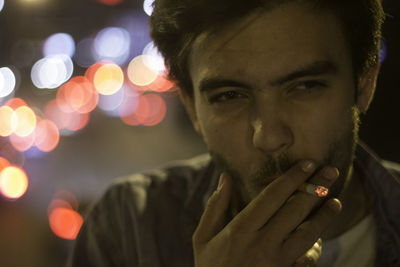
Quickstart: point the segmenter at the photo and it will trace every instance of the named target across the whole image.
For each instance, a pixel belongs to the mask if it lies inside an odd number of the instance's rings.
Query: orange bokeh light
[[[164,118],[166,114],[166,110],[167,110],[165,101],[164,100],[161,96],[154,94],[147,94],[145,96],[150,106],[150,112],[147,116],[147,117],[142,123],[143,125],[148,126],[153,126],[159,124]]]
[[[47,210],[48,217],[54,209],[58,208],[62,208],[69,209],[73,210],[73,209],[70,203],[65,200],[61,199],[53,199],[50,203]]]
[[[56,199],[65,201],[66,202],[70,205],[70,208],[74,210],[78,210],[78,206],[79,206],[78,200],[75,195],[71,192],[66,190],[59,190],[54,194],[53,199],[56,200]]]
[[[99,61],[92,65],[88,68],[87,69],[84,75],[92,84],[94,81],[94,77],[98,69],[103,66],[103,65],[108,63],[112,63],[113,62],[105,61]]]
[[[10,107],[14,110],[15,110],[20,107],[23,106],[27,106],[27,104],[23,99],[19,98],[13,98],[9,100],[5,103],[5,105]]]
[[[99,97],[98,93],[92,84],[89,79],[84,76],[78,76],[73,78],[62,86],[58,90],[56,98],[59,106],[64,112],[71,112],[76,111],[80,113],[86,113],[90,112],[95,109],[98,103]]]
[[[155,81],[148,86],[150,91],[161,92],[172,91],[175,89],[176,91],[174,83],[168,80],[165,76],[159,75],[158,76]]]
[[[34,145],[40,150],[44,152],[49,152],[51,151],[58,145],[60,137],[59,131],[55,123],[50,120],[44,119],[40,121],[39,122],[35,130],[35,138]]]
[[[36,116],[33,110],[27,106],[19,106],[15,111],[16,121],[16,127],[13,133],[20,137],[25,137],[31,134],[34,130],[36,126],[37,120]]]
[[[16,199],[21,197],[26,191],[28,187],[28,178],[25,172],[21,168],[13,166],[10,166],[3,169],[0,174],[0,185],[1,193],[6,197],[12,199]]]
[[[59,237],[64,239],[73,240],[75,239],[83,223],[83,219],[81,215],[77,212],[71,209],[63,207],[58,207],[51,210],[49,217],[49,224],[52,231]]]
[[[0,119],[1,117],[0,124],[0,136],[8,136],[12,134],[16,127],[17,119],[16,121],[16,116],[14,110],[9,106],[1,106],[0,109]]]
[[[137,106],[135,110],[132,114],[121,116],[122,121],[128,125],[135,126],[139,125],[152,126],[156,125],[162,121],[166,114],[166,104],[164,100],[161,96],[154,94],[147,94],[138,96],[138,101]]]
[[[27,136],[21,137],[15,134],[12,134],[9,138],[11,145],[17,150],[21,152],[27,151],[29,149],[34,145],[35,139],[35,132],[33,132]]]
[[[51,100],[46,106],[44,110],[45,117],[55,123],[55,124],[59,130],[66,129],[71,131],[75,131],[79,130],[83,128],[88,124],[90,117],[89,113],[80,113],[76,111],[72,112],[65,112],[58,104],[57,100]]]
[[[2,170],[7,167],[10,166],[10,163],[6,158],[0,157],[0,174]]]
[[[122,69],[118,65],[111,63],[107,63],[99,67],[96,71],[93,78],[93,83],[96,89],[100,94],[105,95],[111,95],[115,93],[120,90],[123,84],[124,80],[124,75]]]

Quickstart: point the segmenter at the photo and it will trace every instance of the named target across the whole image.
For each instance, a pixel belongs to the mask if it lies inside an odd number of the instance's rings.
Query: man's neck
[[[370,203],[364,186],[362,182],[360,174],[357,170],[352,168],[350,171],[349,178],[345,184],[341,193],[338,198],[339,198],[343,206],[342,211],[336,219],[332,221],[331,225],[323,234],[321,238],[327,240],[335,238],[353,227],[368,215],[371,211],[370,207]]]

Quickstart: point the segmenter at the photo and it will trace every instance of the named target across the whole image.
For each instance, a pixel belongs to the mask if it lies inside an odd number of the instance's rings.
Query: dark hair
[[[258,8],[264,8],[268,9],[280,4],[295,0],[174,0],[155,0],[153,12],[150,19],[151,36],[164,58],[168,70],[169,79],[176,83],[179,88],[186,91],[188,95],[193,96],[193,89],[188,67],[188,59],[193,42],[201,33],[213,31],[251,13]],[[380,0],[296,0],[312,4],[315,7],[333,12],[341,21],[345,35],[350,46],[355,77],[358,77],[379,61],[381,29],[385,16]]]

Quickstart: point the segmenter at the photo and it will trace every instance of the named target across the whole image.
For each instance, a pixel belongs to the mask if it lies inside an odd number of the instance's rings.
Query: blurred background
[[[148,22],[152,0],[17,0],[0,0],[0,266],[63,266],[90,203],[99,197],[114,178],[162,165],[167,161],[186,158],[205,152],[205,147],[198,135],[194,132],[180,102],[173,84],[165,79],[164,62],[150,40]],[[381,57],[382,69],[374,101],[367,115],[363,117],[360,136],[383,159],[400,162],[399,91],[397,87],[400,83],[399,67],[400,25],[400,2],[396,0],[385,0],[383,4],[389,16],[384,27],[383,47]]]

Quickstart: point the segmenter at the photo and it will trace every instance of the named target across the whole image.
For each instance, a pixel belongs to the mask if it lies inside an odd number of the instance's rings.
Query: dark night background
[[[167,104],[167,114],[162,123],[152,127],[128,126],[117,118],[107,116],[95,109],[88,125],[82,130],[72,136],[61,136],[59,144],[55,150],[40,157],[31,157],[23,156],[23,166],[29,177],[29,188],[24,196],[14,201],[10,201],[0,198],[0,266],[63,266],[72,243],[56,236],[49,227],[47,209],[55,193],[60,190],[66,190],[73,193],[79,201],[79,212],[83,215],[90,202],[99,197],[113,178],[157,166],[169,160],[188,158],[206,150],[202,141],[194,132],[176,94],[163,94]],[[132,26],[132,32],[140,28],[140,32],[147,32],[146,21],[148,17],[143,11],[143,2],[138,0],[126,0],[114,6],[105,5],[93,0],[5,0],[4,8],[0,13],[0,66],[12,66],[19,71],[19,85],[15,96],[23,98],[29,105],[40,110],[55,95],[54,91],[40,91],[33,86],[30,77],[30,70],[34,62],[41,58],[41,44],[50,35],[59,32],[69,33],[77,41],[86,37],[95,35],[101,29],[111,25],[120,18],[132,16],[138,18]],[[386,58],[382,65],[374,100],[366,116],[362,117],[360,136],[380,157],[388,160],[400,162],[400,123],[399,119],[400,109],[399,98],[400,68],[400,2],[396,0],[384,0],[383,4],[388,16],[383,29],[384,41],[386,45]],[[148,36],[142,36],[142,43],[138,43],[138,52],[150,40]],[[74,75],[82,75],[86,69],[75,64]],[[27,41],[32,45],[30,50],[21,45]]]

